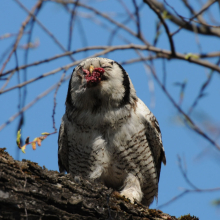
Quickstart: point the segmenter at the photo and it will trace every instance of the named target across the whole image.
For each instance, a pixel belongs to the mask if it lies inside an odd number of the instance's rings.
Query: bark
[[[148,209],[144,206],[140,204],[132,204],[126,199],[122,197],[117,193],[101,184],[89,181],[85,179],[74,179],[70,174],[62,174],[56,171],[48,171],[45,167],[41,167],[36,163],[27,160],[19,161],[15,161],[5,150],[0,148],[0,219],[26,219],[30,220],[45,219],[49,220],[68,219],[80,220],[87,219],[105,219],[109,220],[118,219],[131,219],[160,220],[164,219],[171,220],[177,220],[177,218],[164,213],[159,210]]]

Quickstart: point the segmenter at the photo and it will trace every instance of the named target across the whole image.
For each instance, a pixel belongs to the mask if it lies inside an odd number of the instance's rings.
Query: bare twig
[[[205,11],[213,4],[217,1],[215,0],[210,0],[212,1],[208,1],[208,3],[202,7],[202,8],[199,12],[189,19],[190,22],[192,20],[201,14]],[[181,27],[179,27],[176,31],[172,33],[172,36],[179,32],[183,27],[182,25]],[[195,27],[197,28],[198,31],[199,29],[199,27]]]
[[[119,27],[135,37],[141,40],[144,44],[149,45],[149,43],[142,37],[144,36],[139,36],[129,28],[121,23],[118,22],[113,19],[106,14],[101,12],[90,6],[84,4],[80,2],[78,2],[77,5],[80,7],[82,7],[89,10],[93,12],[97,15],[102,17],[103,18],[107,20],[113,24]],[[75,0],[64,1],[60,0],[43,0],[46,1],[51,1],[63,4],[68,4],[73,3],[71,4],[76,4],[76,2]]]
[[[208,189],[184,189],[184,191],[178,195],[174,197],[170,200],[167,202],[163,204],[158,206],[158,209],[160,209],[168,205],[181,198],[185,195],[190,193],[194,193],[209,192],[213,192],[220,191],[220,188],[212,188]]]
[[[12,55],[16,49],[20,40],[22,37],[25,29],[27,25],[31,19],[34,12],[36,10],[42,6],[42,0],[39,0],[36,5],[32,8],[31,13],[31,15],[30,13],[22,24],[21,29],[20,27],[19,33],[13,46],[13,48],[9,55],[7,59],[4,63],[0,71],[0,75],[1,75],[3,71],[10,59]],[[16,0],[14,1],[19,1],[17,0]]]
[[[189,109],[188,114],[189,116],[198,103],[199,100],[203,97],[204,97],[205,94],[204,93],[205,90],[210,83],[212,78],[213,78],[214,74],[214,72],[215,71],[211,70],[209,76],[208,74],[207,79],[201,87],[198,95],[194,101],[191,107]],[[220,63],[220,57],[219,59],[216,65],[219,65]]]
[[[57,83],[55,84],[45,91],[39,95],[31,102],[25,106],[18,112],[9,118],[5,123],[0,126],[0,131],[6,126],[16,119],[17,117],[28,109],[32,106],[38,101],[42,98],[49,94],[52,91],[58,87],[56,86],[60,83]],[[69,80],[70,76],[68,76],[63,79],[63,82],[67,80]]]
[[[184,118],[185,122],[189,125],[190,128],[198,134],[202,136],[204,138],[209,142],[218,150],[220,150],[220,146],[212,139],[197,126],[192,120],[181,108],[174,100],[167,90],[161,82],[158,77],[154,69],[150,66],[152,72],[154,77],[160,86],[171,102],[174,106]]]
[[[72,34],[73,30],[73,26],[76,16],[76,11],[79,0],[78,0],[75,2],[77,3],[73,5],[73,10],[71,11],[71,15],[69,25],[69,33],[68,48],[67,46],[69,52],[71,50]]]
[[[23,95],[21,95],[21,88],[19,88],[19,110],[25,106],[25,104],[27,93],[27,89],[25,85],[23,88]],[[31,40],[34,26],[35,22],[35,21],[32,16],[32,20],[30,22],[30,28],[27,41],[27,45],[31,45],[30,44]],[[24,111],[21,115],[20,113],[20,118],[18,123],[18,127],[17,130],[20,130],[22,127],[24,123]],[[24,60],[24,64],[26,65],[28,61],[29,48],[31,48],[28,46],[26,50],[25,49]],[[27,82],[27,69],[24,69],[23,78],[24,83],[26,80]],[[42,6],[41,4],[41,7],[36,9],[34,13],[32,14],[36,17],[40,10],[40,9]],[[18,60],[17,62],[17,68],[18,66]],[[20,2],[18,0],[16,1]],[[19,72],[18,74],[20,75]],[[17,59],[17,56],[16,57]]]
[[[6,39],[12,37],[17,36],[20,34],[18,33],[6,33],[0,36],[0,40]],[[30,33],[28,32],[23,32],[23,35],[26,34]]]
[[[188,0],[182,0],[186,7],[188,8],[192,15],[196,15],[197,14],[196,11],[194,11],[193,7],[189,4]],[[196,17],[198,20],[198,22],[204,25],[207,25],[201,14]]]
[[[57,132],[57,130],[55,122],[55,114],[56,106],[57,102],[56,104],[56,99],[57,93],[61,85],[64,80],[64,78],[66,74],[66,69],[61,76],[61,77],[57,85],[54,95],[54,102],[52,117],[54,131]]]
[[[153,5],[159,9],[161,13],[165,11],[167,12],[167,17],[168,15],[170,17],[170,21],[174,23],[182,28],[192,31],[194,31],[195,30],[194,25],[189,22],[184,21],[183,16],[177,16],[173,15],[170,11],[165,8],[164,4],[156,0],[150,0]],[[213,28],[209,28],[209,27],[202,25],[198,25],[200,26],[196,26],[197,30],[199,34],[209,35],[216,36],[220,37],[220,29]],[[203,10],[198,13],[197,14],[198,17],[203,11]],[[190,18],[191,22],[196,16],[193,16],[194,17]],[[207,9],[206,7],[205,11]]]
[[[129,18],[129,20],[131,20],[135,21],[136,25],[137,24],[137,20],[136,22],[134,15],[128,8],[126,2],[125,4],[123,0],[119,0],[119,2],[123,7],[125,10],[125,11]]]
[[[213,192],[220,191],[220,187],[207,189],[200,189],[193,184],[189,179],[186,173],[183,169],[181,159],[178,155],[178,157],[179,167],[182,174],[185,180],[188,184],[188,185],[192,187],[194,189],[184,189],[183,192],[176,196],[172,198],[172,199],[165,203],[159,206],[158,205],[158,209],[160,209],[170,204],[179,199],[185,195],[190,193],[194,193],[209,192]]]
[[[30,15],[28,16],[32,16],[33,18],[38,24],[54,41],[62,50],[62,51],[67,52],[67,51],[63,46],[51,32],[37,19],[33,12],[31,12],[18,0],[14,0]],[[72,61],[74,61],[74,58],[70,56],[69,56]],[[44,0],[39,0],[42,1]]]
[[[138,8],[136,0],[132,0],[135,10],[136,22],[137,29],[137,33],[140,38],[141,35],[141,26],[140,21],[139,8]]]
[[[159,10],[152,4],[151,5],[151,1],[149,0],[144,0],[145,3],[148,4],[148,5],[157,15],[159,19],[163,25],[164,27],[169,40],[171,50],[173,58],[174,56],[175,58],[176,51],[175,53],[175,48],[171,33],[170,32],[168,27],[166,23],[161,15]]]
[[[21,66],[16,69],[12,69],[3,73],[2,76],[4,76],[10,73],[15,70],[22,69],[33,66],[48,62],[71,54],[74,54],[90,50],[108,50],[109,52],[118,50],[135,49],[142,50],[146,50],[157,53],[158,58],[159,57],[163,57],[169,59],[171,58],[171,52],[167,50],[165,50],[152,46],[147,46],[131,44],[127,44],[129,45],[108,46],[94,46],[82,48],[75,50],[71,52],[67,52],[50,58],[39,61],[29,64]],[[192,57],[187,59],[185,54],[177,53],[175,58],[200,65],[214,70],[220,73],[220,67],[205,60],[203,60],[197,59]],[[220,52],[211,52],[213,53],[201,54],[194,54],[196,57],[201,58],[213,57],[220,56]],[[0,93],[1,95],[1,90]]]
[[[182,161],[180,156],[179,155],[177,156],[178,160],[178,165],[181,172],[185,180],[188,184],[189,185],[194,189],[199,190],[199,188],[194,185],[189,179],[186,172],[183,168],[182,165]]]

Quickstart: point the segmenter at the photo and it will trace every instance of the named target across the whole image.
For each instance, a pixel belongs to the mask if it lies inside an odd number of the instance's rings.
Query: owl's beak
[[[92,66],[91,64],[89,68],[90,75],[92,75],[94,68],[93,64]]]

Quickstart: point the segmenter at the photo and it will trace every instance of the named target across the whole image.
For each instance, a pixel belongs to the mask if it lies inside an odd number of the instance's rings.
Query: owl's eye
[[[112,69],[113,65],[114,62],[112,61],[113,62],[109,62],[107,63],[101,64],[101,62],[99,63],[101,68],[108,69]]]
[[[100,66],[105,69],[108,69],[106,68],[111,69],[112,69],[112,66],[111,66],[107,64],[103,66]]]

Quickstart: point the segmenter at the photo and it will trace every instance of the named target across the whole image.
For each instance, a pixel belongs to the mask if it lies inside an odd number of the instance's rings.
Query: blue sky
[[[156,208],[179,194],[185,189],[191,189],[184,179],[178,166],[178,155],[182,158],[187,168],[188,177],[197,187],[202,189],[220,187],[219,169],[220,165],[220,153],[204,139],[180,123],[178,123],[176,110],[156,82],[154,81],[155,106],[152,105],[152,96],[149,90],[149,79],[142,63],[123,65],[134,85],[138,95],[157,117],[161,128],[163,141],[167,159],[167,165],[162,167],[159,188],[158,205],[155,201],[150,208]],[[168,90],[174,99],[178,102],[180,90],[174,83],[187,80],[187,84],[182,107],[185,111],[189,109],[199,92],[201,86],[207,78],[208,69],[183,61],[166,61],[167,82],[166,83]],[[57,142],[58,134],[52,135],[42,142],[42,146],[33,151],[29,145],[25,154],[17,151],[16,143],[16,131],[19,119],[17,118],[0,132],[1,147],[6,147],[8,152],[16,159],[26,159],[31,160],[51,170],[58,170],[57,157]],[[179,217],[189,213],[198,217],[202,220],[211,219],[220,219],[220,210],[212,205],[212,201],[220,198],[220,191],[209,193],[190,193],[170,204],[161,208],[163,212]],[[23,139],[30,135],[30,141],[44,132],[53,132],[52,121],[52,114],[54,90],[25,112],[25,121],[21,132]],[[206,91],[207,95],[199,103],[191,117],[206,131],[204,125],[207,121],[214,127],[219,128],[220,97],[219,74],[215,73],[210,85]],[[46,2],[39,14],[38,18],[63,45],[67,48],[69,16],[62,7],[54,3]],[[80,31],[82,26],[86,34],[89,46],[106,45],[109,38],[109,33],[87,19],[81,18],[74,26],[71,50],[84,47]],[[0,36],[6,33],[17,33],[21,24],[25,19],[27,15],[14,1],[0,1],[1,11],[0,16],[1,23]],[[28,59],[29,63],[63,53],[36,23],[32,36],[32,41],[38,39],[40,43],[39,47],[30,50]],[[13,90],[0,96],[1,109],[0,120],[0,126],[18,111],[18,90]],[[183,53],[194,53],[199,52],[195,34],[183,30],[173,38],[177,51]],[[43,79],[39,80],[27,86],[27,92],[26,104],[30,102],[39,94],[46,90],[60,79],[62,71]],[[90,5],[103,12],[109,13],[115,20],[121,21],[127,19],[120,4],[115,0],[113,1],[92,1]],[[145,5],[141,12],[141,24],[142,30],[147,40],[152,43],[155,36],[155,25],[157,18],[151,10]],[[27,69],[27,79],[31,79],[64,65],[72,63],[68,56],[51,62],[36,66]],[[64,82],[59,89],[57,96],[57,103],[55,119],[57,128],[59,128],[61,119],[65,111],[65,104],[68,82]],[[220,43],[217,37],[198,36],[203,52],[218,51]],[[111,52],[108,57],[119,62],[138,57],[132,50]],[[182,15],[189,17],[189,13],[184,8],[180,1],[168,1]],[[164,49],[170,49],[167,37],[163,31],[157,46]],[[4,51],[13,43],[15,38],[0,40],[0,52]],[[153,61],[158,75],[161,80],[163,75],[162,60]],[[123,31],[119,31],[120,35],[128,38],[132,43],[140,44],[140,42]],[[24,50],[18,49],[19,66],[24,63]],[[30,10],[37,1],[23,0],[22,3]],[[216,4],[211,7],[212,14],[219,20],[219,12]],[[75,55],[74,59],[81,59],[94,53],[94,51]],[[6,68],[6,71],[15,67],[15,60],[13,56]],[[14,75],[6,88],[17,84],[17,75]],[[117,37],[113,41],[113,45],[126,44]],[[21,40],[20,45],[24,45],[28,41],[25,35]],[[171,30],[176,30],[176,26],[167,21]],[[136,31],[134,24],[130,22],[127,26]],[[80,9],[81,15],[85,16],[88,10]],[[209,133],[211,137],[219,142],[218,136]],[[67,70],[67,75],[71,74],[73,67]],[[112,24],[105,22],[112,29]],[[22,80],[23,71],[19,72]],[[128,8],[133,7],[129,2]],[[216,59],[210,59],[211,63]],[[4,83],[0,82],[0,87]],[[118,12],[119,16],[115,17]]]

